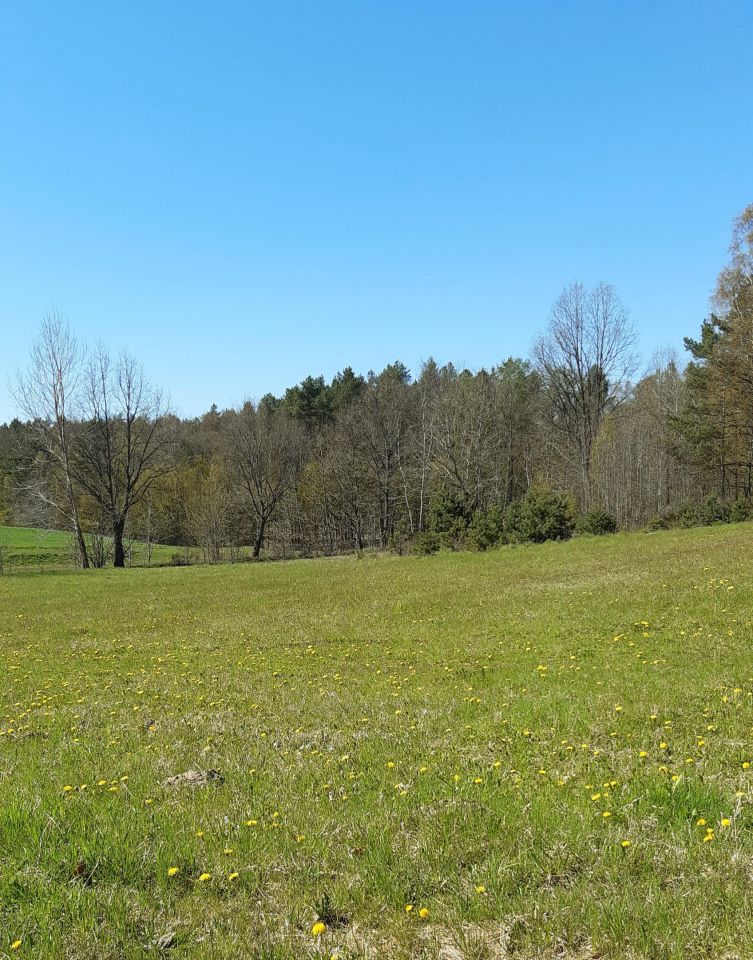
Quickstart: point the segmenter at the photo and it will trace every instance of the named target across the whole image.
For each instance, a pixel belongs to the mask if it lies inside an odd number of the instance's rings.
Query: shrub
[[[603,535],[616,533],[618,528],[617,521],[613,516],[597,506],[578,519],[576,526],[579,533],[598,535]]]
[[[389,539],[388,546],[390,550],[398,555],[404,555],[408,550],[410,542],[410,534],[406,524],[403,520],[399,520],[396,524],[392,534]]]
[[[471,549],[483,551],[493,548],[504,542],[505,538],[505,514],[499,506],[493,506],[485,511],[477,511],[473,516],[466,535],[466,545]]]
[[[542,542],[546,540],[562,540],[571,538],[574,527],[574,511],[572,499],[569,495],[554,491],[546,487],[539,486],[530,488],[523,498],[510,506],[505,517],[505,533],[510,540],[519,542],[526,541]]]
[[[676,514],[670,510],[666,510],[661,513],[654,515],[647,523],[646,528],[650,531],[666,530],[678,525]]]
[[[463,498],[453,492],[443,489],[432,499],[428,516],[428,530],[437,536],[441,546],[455,549],[461,544],[472,519],[472,512]]]
[[[411,546],[412,553],[416,555],[428,555],[436,553],[440,548],[439,536],[429,531],[425,531],[417,534],[413,539]]]
[[[729,512],[729,522],[735,523],[745,521],[751,519],[753,515],[751,502],[743,498],[738,498],[735,502],[731,504]]]
[[[685,503],[675,508],[668,508],[648,521],[647,529],[654,530],[677,528],[687,528],[724,523],[738,522],[753,519],[753,504],[745,498],[739,498],[733,502],[721,500],[715,495],[710,495],[701,501]]]

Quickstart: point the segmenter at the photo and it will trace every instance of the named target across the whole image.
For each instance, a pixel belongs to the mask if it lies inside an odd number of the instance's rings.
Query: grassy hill
[[[92,576],[0,577],[0,916],[0,951],[21,940],[13,957],[353,958],[711,958],[751,956],[753,851],[753,564],[753,526],[738,526],[642,534],[424,558],[356,558],[218,567],[104,570]],[[167,780],[190,770],[216,771],[203,786]]]

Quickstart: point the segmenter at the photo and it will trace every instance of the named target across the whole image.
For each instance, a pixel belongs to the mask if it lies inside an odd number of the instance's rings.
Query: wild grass
[[[704,958],[753,956],[753,766],[751,525],[631,535],[422,558],[355,558],[216,567],[111,570],[0,577],[0,955],[36,957],[397,958]],[[167,786],[166,779],[189,770],[219,771],[207,784]]]

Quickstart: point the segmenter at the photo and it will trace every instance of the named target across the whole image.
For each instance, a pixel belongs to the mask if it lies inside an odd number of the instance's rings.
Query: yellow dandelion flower
[[[322,921],[318,921],[311,927],[311,932],[314,937],[319,937],[326,932],[326,926]]]
[[[205,882],[211,880],[211,874],[205,872],[200,875],[197,882]]]
[[[419,910],[419,917],[422,919],[426,919],[429,917],[430,913],[429,909],[425,907],[424,907]]]
[[[180,868],[176,866],[172,866],[168,868],[167,873],[168,877],[173,877],[179,873]]]

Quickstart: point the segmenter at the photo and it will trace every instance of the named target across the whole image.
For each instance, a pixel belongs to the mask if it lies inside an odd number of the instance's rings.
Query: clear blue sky
[[[282,390],[310,373],[329,376],[349,363],[363,372],[399,357],[414,370],[429,356],[477,367],[525,352],[559,290],[571,280],[614,282],[639,326],[644,354],[696,331],[729,242],[730,220],[753,199],[753,124],[750,113],[750,67],[753,3],[740,2],[480,2],[401,0],[83,3],[6,0],[0,14],[0,422],[14,413],[5,383],[25,358],[41,316],[52,306],[62,310],[84,339],[132,349],[185,415]]]

